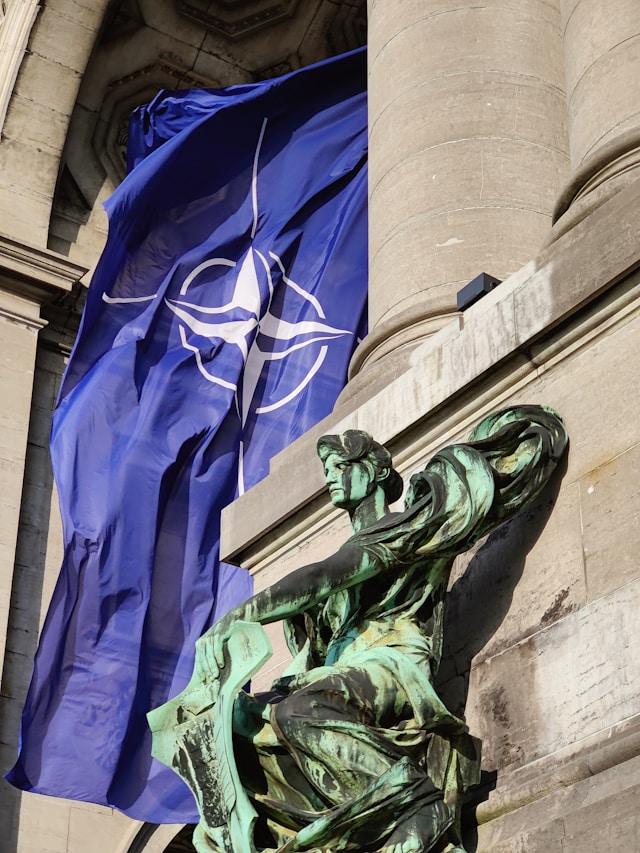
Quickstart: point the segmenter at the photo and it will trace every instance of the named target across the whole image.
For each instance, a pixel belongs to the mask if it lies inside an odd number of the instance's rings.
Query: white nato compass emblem
[[[328,353],[328,341],[354,333],[327,325],[325,311],[316,297],[286,275],[284,264],[278,255],[269,250],[267,257],[252,245],[239,261],[221,257],[210,258],[196,266],[182,282],[178,299],[164,298],[164,302],[179,321],[179,333],[183,348],[193,353],[198,370],[206,380],[235,394],[237,407],[243,430],[250,412],[259,415],[279,409],[297,397],[320,369]],[[253,407],[253,401],[263,369],[268,362],[285,359],[305,348],[321,343],[316,358],[296,386],[279,399],[266,405]],[[189,333],[211,340],[221,340],[238,348],[244,364],[241,393],[237,385],[215,372],[215,365],[205,365],[200,348],[189,340]],[[236,273],[232,296],[229,302],[220,306],[205,306],[189,301],[189,290],[201,274],[214,268],[233,269]],[[279,274],[283,285],[297,294],[307,304],[312,318],[290,322],[271,312],[274,290],[273,273]],[[258,221],[258,169],[260,153],[268,120],[264,118],[254,156],[251,192],[253,219],[251,241],[255,238]],[[151,302],[160,295],[156,294],[139,297],[120,297],[103,294],[103,300],[109,304]],[[243,447],[241,441],[238,480],[239,493],[244,492]],[[258,276],[258,269],[264,269],[269,295],[265,301],[261,291]],[[229,319],[238,313],[246,315],[244,319]],[[276,349],[278,342],[284,342],[284,349]],[[261,346],[268,341],[272,346]]]

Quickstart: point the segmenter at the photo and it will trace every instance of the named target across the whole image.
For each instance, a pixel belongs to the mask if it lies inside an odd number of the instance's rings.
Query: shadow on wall
[[[150,823],[145,823],[140,829],[125,853],[145,853],[147,849],[160,850],[158,842],[162,843],[158,837],[158,833],[164,833],[169,827]],[[192,841],[193,833],[196,825],[186,824],[163,849],[163,853],[196,853]]]
[[[60,375],[54,366],[58,358],[60,374],[63,366],[62,356],[38,349],[25,466],[24,481],[12,582],[8,628],[0,694],[0,825],[2,829],[2,853],[17,853],[22,794],[3,780],[16,759],[21,713],[30,680],[33,660],[38,640],[49,531],[53,481],[48,445],[51,415]]]
[[[539,538],[553,510],[567,466],[566,453],[549,483],[535,503],[493,532],[478,549],[469,562],[464,573],[452,586],[447,601],[444,634],[443,664],[439,675],[437,688],[445,703],[455,714],[464,715],[468,697],[470,669],[475,657],[479,655],[499,629],[509,610],[515,589],[523,573],[527,556]],[[483,769],[481,787],[473,791],[463,819],[466,849],[471,853],[477,849],[477,824],[475,813],[477,805],[485,800],[496,786],[499,771]]]

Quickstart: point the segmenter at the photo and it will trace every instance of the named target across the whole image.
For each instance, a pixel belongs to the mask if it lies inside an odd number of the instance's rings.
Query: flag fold
[[[195,640],[222,614],[252,593],[247,573],[218,561],[221,509],[268,472],[268,459],[329,413],[345,381],[348,362],[364,326],[367,269],[366,220],[367,169],[366,56],[358,50],[273,80],[217,91],[162,92],[132,117],[129,150],[130,173],[108,202],[109,236],[91,283],[78,337],[62,386],[53,421],[51,451],[64,528],[64,562],[42,633],[24,713],[19,759],[7,779],[21,789],[116,807],[136,819],[160,823],[198,821],[193,796],[177,776],[151,758],[146,713],[183,689],[192,673]]]

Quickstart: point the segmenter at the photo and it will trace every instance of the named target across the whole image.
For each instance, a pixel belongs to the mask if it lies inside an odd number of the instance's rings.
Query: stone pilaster
[[[561,0],[572,175],[555,205],[553,238],[560,236],[618,191],[640,177],[640,102],[638,96],[638,82],[640,78],[640,4],[634,0]]]
[[[455,312],[455,292],[482,270],[504,279],[536,254],[548,232],[554,203],[568,170],[559,3],[540,0],[487,0],[480,5],[466,0],[377,0],[369,2],[370,188],[370,334],[354,357],[352,375],[373,362],[408,348],[441,327]]]
[[[46,324],[39,313],[42,304],[68,291],[87,270],[51,252],[34,248],[0,236],[0,492],[2,496],[0,515],[0,676],[3,669],[6,634],[14,567],[17,532],[22,495],[38,333]]]

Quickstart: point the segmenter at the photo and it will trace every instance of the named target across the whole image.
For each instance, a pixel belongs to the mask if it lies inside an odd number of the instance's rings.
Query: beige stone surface
[[[637,802],[640,795],[640,760],[636,757],[574,784],[569,784],[537,801],[480,826],[477,833],[477,853],[587,853],[604,853],[611,850],[637,850],[640,845],[640,825],[637,812]]]
[[[3,666],[8,615],[22,487],[36,347],[37,325],[3,313],[0,301],[0,394],[4,404],[0,413],[0,492],[2,499],[0,514],[0,675]],[[9,310],[15,310],[16,306],[12,301]]]
[[[50,212],[67,125],[75,102],[82,73],[92,49],[108,0],[97,0],[90,4],[73,0],[56,0],[40,11],[31,35],[28,54],[21,64],[14,91],[18,98],[14,113],[13,98],[9,105],[0,146],[0,230],[28,243],[46,246]],[[25,103],[35,105],[28,119],[25,115]],[[51,137],[46,145],[39,141],[51,130]],[[32,125],[25,133],[25,124]]]
[[[629,127],[638,127],[640,123],[640,110],[637,97],[637,82],[640,72],[640,8],[634,0],[610,0],[606,5],[597,0],[583,0],[577,3],[573,0],[563,1],[566,76],[572,165],[577,165],[597,148]]]
[[[500,770],[509,766],[529,763],[636,714],[640,705],[640,660],[636,653],[640,630],[640,623],[635,616],[640,599],[640,579],[631,583],[563,618],[524,641],[472,668],[466,712],[471,731],[483,739],[483,760],[485,768]]]
[[[483,270],[504,279],[536,253],[549,228],[554,201],[567,173],[567,144],[564,112],[560,20],[557,4],[529,0],[523,3],[495,0],[480,5],[467,2],[394,3],[389,0],[369,4],[369,85],[371,135],[370,182],[370,332],[411,306],[420,306],[426,316],[449,315],[455,310],[455,291]],[[379,357],[381,349],[371,354],[372,361]]]
[[[562,0],[562,9],[569,134],[573,174],[559,197],[555,213],[556,223],[552,236],[565,231],[613,195],[638,178],[640,161],[640,110],[637,99],[637,82],[640,69],[640,9],[634,0],[617,0],[604,4],[596,0]]]
[[[447,623],[448,666],[463,674],[473,659],[475,665],[522,640],[586,604],[586,592],[581,523],[579,486],[573,482],[556,491],[560,483],[556,482],[535,505],[527,509],[463,557],[458,558],[450,583]]]
[[[640,576],[640,444],[636,444],[633,448],[615,457],[608,463],[592,470],[580,480],[581,505],[588,595],[593,600]],[[640,334],[640,324],[635,331]]]

